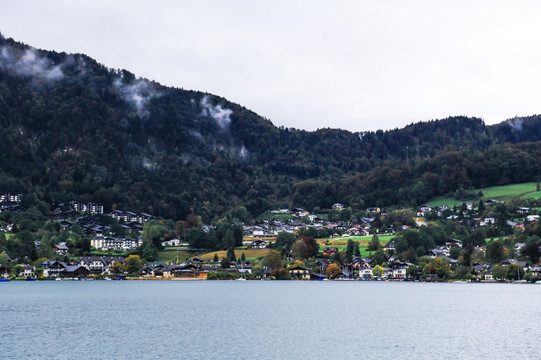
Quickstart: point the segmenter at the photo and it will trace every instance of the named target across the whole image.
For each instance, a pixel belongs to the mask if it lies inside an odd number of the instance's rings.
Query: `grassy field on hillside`
[[[481,191],[483,194],[483,199],[496,199],[502,201],[508,201],[519,198],[534,198],[536,199],[541,198],[541,191],[536,191],[536,182],[529,182],[531,183],[514,184],[502,186],[495,186],[475,190],[476,192]],[[427,202],[427,205],[433,207],[437,207],[445,204],[451,207],[455,205],[459,206],[464,202],[471,202],[477,205],[479,199],[457,199],[449,197],[438,197]]]
[[[361,256],[366,257],[372,254],[373,252],[368,251],[367,248],[373,236],[363,236],[361,237],[345,237],[331,238],[319,239],[317,240],[320,247],[320,252],[322,252],[324,248],[329,246],[336,247],[340,251],[346,250],[348,240],[352,240],[359,243],[360,247]],[[382,236],[377,236],[382,246],[385,246],[395,235],[384,235]]]
[[[159,252],[157,258],[156,262],[171,263],[175,263],[177,260],[177,255],[181,262],[193,256],[193,253],[179,250],[177,254],[177,248],[167,248],[164,250]]]
[[[234,251],[237,258],[241,258],[243,252],[247,259],[263,257],[267,255],[274,250],[271,249],[238,249]],[[218,251],[206,253],[207,254],[200,255],[200,257],[206,260],[212,260],[216,253],[219,259],[226,257],[228,251],[222,250],[223,251]]]
[[[320,246],[320,251],[321,253],[326,246],[331,246],[335,247],[340,251],[345,250],[349,239],[359,243],[360,247],[361,256],[365,257],[370,256],[373,252],[367,251],[367,247],[373,236],[364,236],[362,237],[341,237],[335,238],[317,239],[317,241]],[[264,257],[274,251],[273,249],[236,249],[235,254],[237,258],[241,257],[244,252],[246,259],[252,259]],[[174,263],[177,261],[177,248],[166,248],[165,250],[158,253],[157,262]],[[198,256],[206,260],[212,260],[216,253],[219,259],[226,257],[228,251],[222,250],[220,251],[209,252]],[[183,250],[178,250],[178,256],[181,262],[197,255],[196,254]],[[383,246],[395,236],[392,235],[377,236]]]
[[[537,199],[541,198],[541,191],[535,191],[526,194],[521,197],[525,199],[531,198],[533,199]]]

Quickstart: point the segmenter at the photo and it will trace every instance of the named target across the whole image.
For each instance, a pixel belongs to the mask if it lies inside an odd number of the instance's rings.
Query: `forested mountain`
[[[0,36],[0,123],[2,138],[0,165],[0,190],[33,194],[52,203],[73,199],[103,203],[107,210],[116,207],[142,211],[173,219],[180,219],[191,213],[201,215],[206,222],[244,205],[253,216],[269,208],[295,206],[328,208],[335,202],[342,202],[355,207],[418,204],[433,196],[481,186],[536,180],[541,166],[541,116],[511,119],[494,126],[486,126],[481,119],[461,117],[418,123],[394,130],[356,133],[335,129],[323,129],[311,132],[274,126],[270,121],[241,106],[214,95],[164,86],[122,70],[109,69],[85,55],[60,53],[39,50]]]

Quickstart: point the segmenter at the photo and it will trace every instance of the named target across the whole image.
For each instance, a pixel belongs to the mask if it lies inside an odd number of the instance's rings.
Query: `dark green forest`
[[[0,36],[0,124],[2,151],[0,159],[0,190],[32,194],[39,199],[54,204],[73,199],[102,203],[106,209],[121,208],[144,212],[171,219],[183,219],[190,214],[199,214],[206,223],[244,206],[253,217],[268,209],[299,206],[324,209],[336,202],[348,204],[355,210],[370,206],[417,205],[433,197],[488,186],[538,180],[541,158],[541,116],[514,118],[489,127],[480,119],[461,116],[412,124],[402,129],[357,133],[336,129],[321,129],[313,132],[275,126],[268,120],[243,107],[211,94],[161,86],[153,81],[139,78],[127,71],[107,68],[85,55],[39,50]]]

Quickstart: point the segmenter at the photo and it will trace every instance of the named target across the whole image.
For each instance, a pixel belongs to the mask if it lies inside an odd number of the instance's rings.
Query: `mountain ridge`
[[[166,87],[150,80],[138,78],[126,70],[109,69],[84,54],[68,54],[36,49],[0,36],[0,122],[5,144],[0,165],[0,189],[30,193],[54,203],[74,198],[99,202],[110,208],[120,206],[178,219],[195,212],[209,222],[244,205],[253,216],[273,207],[298,206],[330,207],[333,202],[345,202],[360,207],[379,201],[383,204],[417,201],[413,196],[394,196],[385,200],[373,195],[372,188],[360,188],[373,176],[371,184],[386,183],[380,178],[389,166],[424,180],[402,180],[404,186],[411,181],[433,187],[422,170],[434,158],[443,160],[443,153],[468,152],[478,157],[497,147],[510,146],[518,153],[526,151],[513,144],[541,141],[540,115],[511,119],[488,127],[480,118],[456,117],[411,124],[401,129],[358,132],[328,128],[309,131],[274,126],[272,122],[241,106],[218,96],[198,91]],[[317,184],[325,194],[320,201],[308,200],[302,188],[309,183]],[[529,165],[524,179],[531,180],[539,175]],[[457,190],[474,182],[464,181],[453,186]],[[470,179],[473,170],[460,165]],[[539,165],[537,152],[533,151],[532,162]],[[451,191],[443,185],[441,191]]]

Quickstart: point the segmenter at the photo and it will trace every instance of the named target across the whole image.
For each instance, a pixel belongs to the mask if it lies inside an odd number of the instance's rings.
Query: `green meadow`
[[[537,191],[537,187],[535,182],[530,182],[528,183],[514,184],[502,186],[495,186],[479,189],[475,189],[476,192],[481,191],[483,194],[482,199],[494,199],[507,202],[513,200],[523,198],[528,198],[537,199],[541,198],[541,191]],[[451,197],[436,197],[425,204],[432,207],[437,207],[445,204],[451,207],[455,205],[458,206],[465,202],[471,202],[477,205],[478,199],[470,198],[462,199],[458,199]]]

